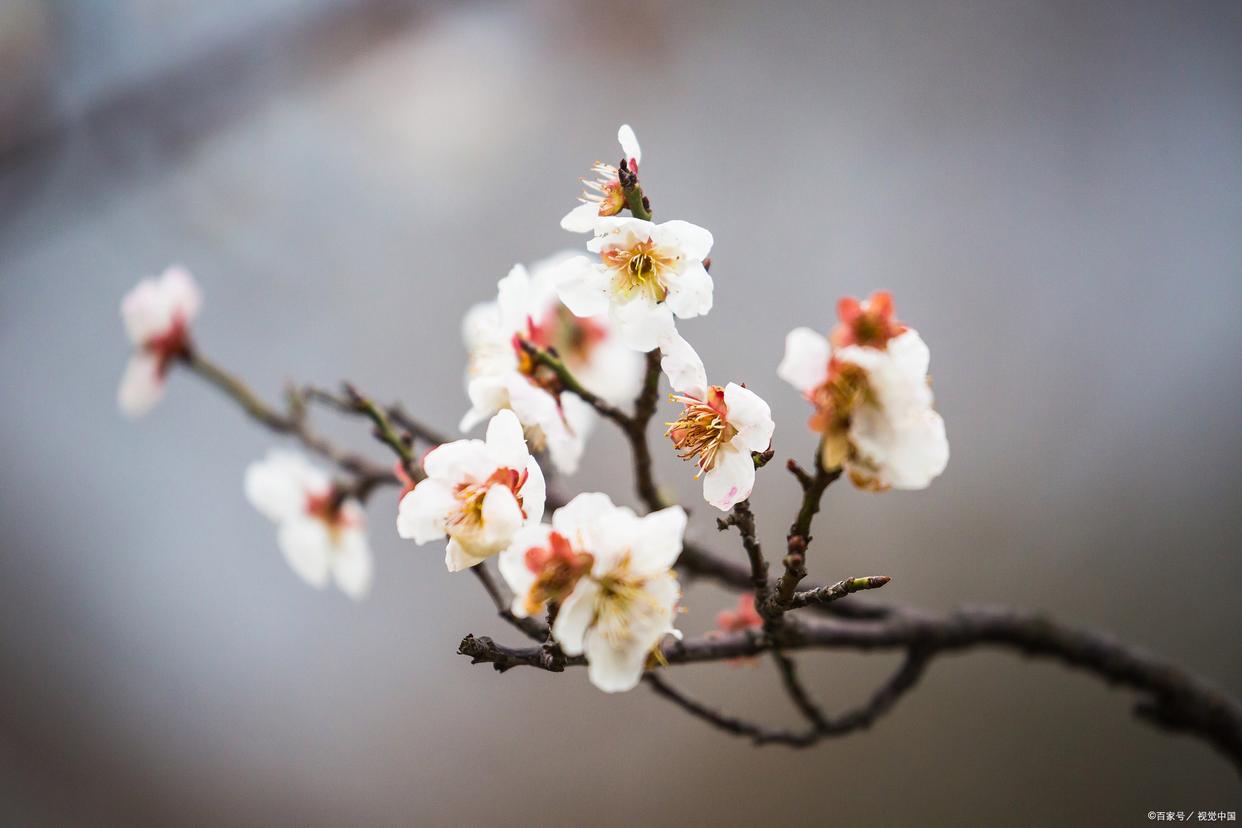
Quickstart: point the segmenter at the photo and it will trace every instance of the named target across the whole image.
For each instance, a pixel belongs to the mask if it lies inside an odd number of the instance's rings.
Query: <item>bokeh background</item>
[[[1152,649],[1238,693],[1242,371],[1242,5],[1236,2],[422,3],[328,0],[0,2],[0,804],[6,824],[794,825],[1142,824],[1149,810],[1242,810],[1237,772],[1200,742],[1152,731],[1129,716],[1131,696],[1057,666],[984,650],[938,660],[919,688],[872,730],[804,752],[755,748],[709,729],[641,688],[618,698],[595,692],[582,674],[493,673],[454,654],[465,632],[511,638],[469,578],[446,575],[440,550],[399,542],[389,492],[371,505],[379,577],[367,603],[306,588],[281,561],[271,527],[243,501],[242,470],[274,441],[190,377],[174,376],[166,402],[137,426],[120,418],[113,395],[128,350],[116,306],[132,283],[176,260],[194,270],[208,294],[198,333],[202,348],[274,399],[287,379],[331,384],[345,377],[448,430],[465,410],[458,318],[511,267],[581,241],[557,228],[590,161],[614,155],[617,124],[633,123],[645,148],[643,175],[658,217],[690,219],[714,231],[715,311],[683,326],[716,375],[747,382],[773,403],[779,457],[811,455],[803,402],[773,375],[789,327],[829,327],[836,297],[886,287],[932,347],[935,386],[954,452],[947,473],[925,493],[876,496],[834,487],[818,526],[814,577],[889,573],[882,597],[939,609],[978,601],[1039,608]],[[712,665],[677,674],[696,695],[777,724],[796,721],[768,668]],[[818,654],[803,669],[828,708],[858,703],[896,657]],[[602,428],[574,485],[632,500],[622,441]],[[795,484],[774,464],[754,496],[763,540],[775,551],[794,510]],[[658,471],[695,508],[691,533],[740,557],[734,539],[717,536],[687,468],[663,452]],[[701,633],[729,596],[695,583],[683,628]],[[357,425],[324,415],[322,429],[382,458]]]

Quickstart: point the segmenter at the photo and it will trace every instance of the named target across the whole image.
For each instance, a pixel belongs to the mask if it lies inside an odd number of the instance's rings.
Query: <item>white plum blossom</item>
[[[725,512],[752,494],[756,471],[751,452],[765,452],[770,446],[775,427],[768,404],[751,390],[732,382],[723,387],[708,385],[704,366],[694,349],[681,336],[674,336],[662,343],[662,367],[676,393],[671,399],[685,406],[681,416],[669,425],[666,433],[683,459],[694,460],[699,468],[696,478],[702,475],[704,499],[715,507]]]
[[[685,221],[675,220],[657,224],[639,218],[617,216],[597,219],[594,229],[595,235],[586,247],[600,259],[577,256],[562,263],[554,276],[560,300],[577,316],[597,316],[607,314],[624,342],[635,350],[650,351],[674,332],[674,317],[687,319],[709,313],[713,300],[713,282],[704,264],[714,242],[710,231]]]
[[[686,512],[675,505],[640,518],[629,508],[615,506],[605,493],[581,493],[553,515],[551,527],[533,527],[522,532],[501,556],[500,569],[516,594],[513,610],[519,616],[540,610],[547,601],[556,600],[561,604],[552,628],[553,637],[568,656],[586,655],[590,682],[607,693],[631,690],[640,680],[649,656],[667,634],[679,635],[673,624],[681,589],[672,568],[681,552],[686,522]]]
[[[573,394],[563,392],[555,376],[521,349],[518,339],[555,352],[583,386],[615,405],[630,401],[637,394],[642,378],[642,357],[622,344],[613,333],[607,317],[577,318],[557,298],[550,272],[571,253],[535,263],[530,271],[518,264],[498,284],[497,300],[473,306],[463,320],[463,337],[469,353],[468,392],[472,406],[460,424],[465,432],[502,409],[512,409],[523,426],[529,443],[535,451],[546,449],[554,465],[566,475],[575,472],[587,437],[596,419],[591,407]]]
[[[933,408],[933,396],[927,375],[931,353],[917,332],[893,320],[891,296],[883,292],[874,294],[869,301],[843,300],[837,308],[842,321],[827,338],[807,328],[797,328],[787,335],[785,354],[777,374],[803,393],[816,408],[809,425],[823,435],[821,462],[828,469],[844,466],[857,486],[873,490],[926,488],[945,468],[950,454],[943,420]]]
[[[569,212],[561,221],[561,227],[572,232],[593,232],[598,218],[616,215],[627,205],[619,178],[619,169],[613,165],[597,162],[591,170],[598,177],[594,180],[583,178],[582,183],[587,186],[580,198],[582,203]],[[617,137],[622,149],[623,159],[631,172],[637,173],[641,150],[634,132],[626,123],[619,128]]]
[[[546,493],[543,474],[536,460],[529,454],[520,422],[511,410],[499,411],[489,422],[485,440],[460,440],[440,445],[426,454],[422,463],[426,477],[400,500],[397,522],[398,534],[421,545],[448,536],[445,564],[453,573],[473,566],[505,549],[522,526],[542,520]]]
[[[129,360],[118,390],[118,405],[124,414],[136,418],[148,412],[162,398],[167,373],[173,361],[184,354],[189,346],[189,326],[200,310],[202,302],[201,292],[189,272],[180,267],[169,267],[157,278],[145,279],[126,294],[121,305],[121,313],[127,334],[137,351]]]
[[[278,544],[289,565],[308,584],[322,590],[332,578],[342,591],[355,600],[363,598],[370,589],[373,571],[372,556],[366,532],[364,510],[356,499],[346,497],[333,484],[329,476],[296,452],[272,450],[264,460],[251,464],[246,471],[244,485],[246,496],[253,506],[278,526]]]

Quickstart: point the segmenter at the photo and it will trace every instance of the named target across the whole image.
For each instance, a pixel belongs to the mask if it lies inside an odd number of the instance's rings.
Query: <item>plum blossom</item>
[[[370,589],[373,570],[372,558],[365,527],[365,515],[360,503],[335,487],[327,474],[296,452],[272,450],[264,460],[250,464],[245,474],[244,487],[247,498],[255,508],[278,526],[278,544],[289,566],[308,584],[321,589],[332,579],[342,591],[355,600],[363,598]]]
[[[554,276],[559,297],[575,315],[591,317],[607,314],[624,342],[633,349],[649,352],[674,332],[674,317],[688,319],[710,312],[713,299],[713,282],[703,263],[714,244],[710,231],[679,219],[658,224],[631,217],[614,216],[597,218],[594,228],[595,235],[586,248],[600,257],[598,261],[579,255],[560,264]]]
[[[499,411],[489,422],[485,440],[460,440],[440,445],[427,453],[422,463],[426,477],[400,500],[397,521],[398,534],[421,545],[448,536],[445,563],[451,573],[472,567],[505,549],[522,526],[542,520],[546,493],[544,477],[536,460],[529,453],[519,420],[511,410]]]
[[[162,398],[167,373],[173,361],[186,353],[190,344],[189,326],[200,310],[202,302],[200,289],[188,271],[180,267],[169,267],[157,278],[145,279],[126,294],[121,305],[121,313],[127,334],[136,349],[129,361],[118,389],[118,405],[125,415],[135,418],[148,412]]]
[[[523,425],[528,442],[534,451],[546,450],[557,469],[569,475],[576,470],[586,438],[596,419],[592,408],[574,395],[563,392],[555,375],[544,366],[536,365],[521,347],[518,338],[556,353],[584,386],[615,405],[633,399],[642,381],[642,361],[638,354],[623,345],[613,333],[607,317],[585,318],[575,317],[557,298],[549,273],[566,254],[534,264],[530,271],[518,264],[498,284],[497,300],[473,306],[463,321],[463,337],[469,353],[468,386],[471,407],[460,424],[465,432],[503,408],[512,410]]]
[[[527,613],[554,599],[561,603],[551,633],[567,656],[586,655],[590,682],[605,692],[627,691],[638,684],[650,656],[667,634],[679,635],[673,625],[681,588],[671,568],[681,552],[687,514],[679,507],[671,507],[640,517],[628,508],[615,506],[605,493],[583,493],[555,512],[551,526],[524,535],[501,556],[501,571],[518,596],[513,611]]]
[[[585,178],[581,179],[586,188],[580,198],[582,203],[569,212],[561,221],[561,227],[572,232],[592,232],[598,218],[617,215],[627,205],[617,167],[597,161],[590,171],[598,177],[594,180]],[[636,174],[641,156],[641,150],[634,132],[626,123],[619,128],[617,138],[621,146],[623,155],[622,160],[630,171]]]
[[[933,407],[933,396],[927,375],[931,353],[917,332],[894,320],[891,295],[878,291],[864,304],[848,298],[838,304],[839,323],[827,338],[807,328],[796,328],[787,335],[785,353],[777,374],[803,393],[816,409],[809,426],[823,435],[821,462],[826,469],[844,467],[857,487],[873,490],[926,488],[945,468],[950,454],[943,421]]]
[[[666,433],[683,459],[694,461],[698,467],[696,478],[703,477],[705,501],[725,512],[751,495],[755,478],[755,467],[751,452],[764,452],[770,447],[775,425],[768,404],[752,391],[743,386],[732,382],[725,386],[708,385],[704,367],[696,352],[682,337],[674,336],[663,344],[662,367],[676,393],[670,397],[685,407],[679,418],[669,424]]]

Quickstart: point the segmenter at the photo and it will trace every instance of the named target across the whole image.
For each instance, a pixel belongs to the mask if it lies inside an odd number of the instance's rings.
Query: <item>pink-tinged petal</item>
[[[641,162],[641,149],[633,129],[627,124],[623,124],[619,129],[617,135],[617,139],[621,146],[624,158],[628,160],[633,159],[634,161]]]
[[[687,319],[705,315],[710,312],[713,305],[713,280],[701,262],[692,261],[685,264],[669,282],[669,290],[666,303],[677,317]]]
[[[158,359],[151,353],[138,353],[130,357],[118,389],[117,399],[118,405],[123,414],[132,419],[136,419],[148,413],[162,398],[166,382],[160,373]]]
[[[681,553],[687,521],[686,512],[679,506],[672,506],[649,514],[638,519],[638,531],[633,545],[632,565],[638,573],[654,575],[665,572],[671,568]]]
[[[761,452],[767,450],[771,442],[775,426],[769,405],[753,391],[735,383],[729,383],[724,390],[724,401],[728,411],[728,420],[738,431],[731,442],[748,451]]]
[[[333,578],[340,589],[353,600],[362,600],[368,594],[373,580],[373,560],[365,530],[358,528],[344,530],[339,540],[331,562]]]
[[[530,455],[527,448],[522,425],[517,416],[512,410],[504,409],[495,414],[489,422],[486,435],[486,451],[492,468],[505,468],[520,470],[524,468]]]
[[[589,201],[580,204],[567,213],[560,221],[560,227],[570,232],[581,233],[592,232],[599,217],[599,206],[597,202]]]
[[[279,546],[286,560],[295,573],[307,583],[317,588],[324,588],[328,582],[330,567],[331,541],[326,524],[316,519],[307,517],[302,519],[286,521],[280,525],[278,533]]]
[[[428,452],[423,459],[423,469],[430,478],[451,483],[456,483],[469,479],[485,479],[495,467],[491,462],[485,443],[480,440],[457,440],[437,447]]]
[[[674,330],[658,344],[662,353],[661,368],[674,390],[687,394],[701,400],[706,398],[707,380],[704,364],[692,346]]]
[[[673,220],[657,225],[652,232],[652,239],[660,246],[673,246],[678,247],[687,260],[700,262],[708,256],[713,244],[713,236],[707,229],[683,220]]]
[[[449,517],[459,506],[450,483],[428,478],[419,483],[400,500],[397,519],[397,530],[400,537],[413,540],[420,545],[443,538],[446,532],[446,524]]]
[[[722,511],[728,511],[737,503],[749,497],[753,488],[755,477],[755,467],[749,451],[729,444],[722,447],[717,455],[714,467],[703,475],[703,488],[705,501]]]
[[[605,269],[584,256],[576,256],[555,267],[552,276],[559,299],[574,315],[589,317],[605,313],[609,306],[609,275]]]
[[[599,584],[590,578],[581,578],[570,595],[562,603],[552,629],[553,636],[567,656],[577,656],[583,653],[585,637],[590,626],[594,619],[596,598],[599,592]]]
[[[823,384],[827,380],[829,363],[831,356],[831,347],[826,337],[806,327],[792,329],[786,337],[785,354],[777,370],[777,375],[804,394],[808,394]]]
[[[547,548],[551,528],[542,524],[532,524],[523,527],[517,532],[509,546],[498,555],[498,569],[514,595],[511,610],[517,617],[527,616],[526,598],[537,576],[526,564],[526,551],[532,548]]]

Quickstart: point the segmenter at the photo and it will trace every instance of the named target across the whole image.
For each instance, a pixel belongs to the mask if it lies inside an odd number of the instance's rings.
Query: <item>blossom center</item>
[[[708,389],[706,401],[687,395],[673,395],[671,399],[686,406],[678,420],[665,424],[669,427],[666,432],[682,460],[695,460],[699,467],[699,474],[710,471],[714,468],[721,448],[732,440],[739,430],[727,420],[728,410],[723,398],[723,389],[718,385]]]
[[[550,532],[548,547],[531,547],[525,552],[524,561],[526,567],[537,576],[526,597],[526,609],[528,614],[535,615],[549,602],[562,600],[572,592],[579,579],[589,571],[594,557],[587,553],[575,552],[568,540],[558,532]]]
[[[844,298],[839,301],[837,309],[840,322],[831,333],[831,341],[835,347],[844,347],[850,345],[885,349],[889,340],[905,332],[907,328],[895,318],[891,294],[886,291],[876,291],[865,303],[853,298]]]
[[[143,344],[143,350],[154,355],[157,361],[157,371],[161,379],[165,376],[173,360],[185,354],[189,346],[189,332],[187,323],[183,313],[177,311],[171,324],[167,330],[146,340]]]
[[[340,532],[353,524],[342,508],[343,498],[342,492],[335,488],[331,488],[322,492],[308,492],[306,496],[305,511],[311,516],[323,522],[334,542],[338,539]]]
[[[597,176],[594,180],[586,178],[581,179],[585,188],[580,198],[584,203],[598,203],[598,216],[610,216],[618,214],[626,205],[625,196],[619,178],[619,170],[614,166],[597,161],[590,171]]]
[[[659,615],[663,608],[646,587],[646,580],[630,573],[628,555],[618,566],[599,580],[599,588],[595,601],[594,628],[603,634],[611,647],[620,648],[629,645],[636,637],[636,626],[645,626]]]
[[[449,520],[449,529],[456,532],[480,529],[483,524],[483,508],[486,495],[494,485],[503,485],[511,491],[524,516],[523,500],[520,491],[527,478],[527,472],[518,472],[512,469],[502,467],[496,469],[486,480],[464,482],[457,485],[454,494],[458,501],[458,510]]]
[[[614,271],[613,288],[615,293],[627,300],[637,294],[645,294],[657,303],[665,301],[668,293],[668,278],[677,260],[677,256],[668,254],[658,249],[650,238],[627,247],[618,247],[604,250],[601,257],[605,265]]]
[[[528,319],[528,341],[544,349],[552,349],[564,360],[572,365],[582,365],[588,362],[594,349],[607,337],[607,330],[593,319],[576,317],[567,307],[557,301],[546,313],[541,320]]]

